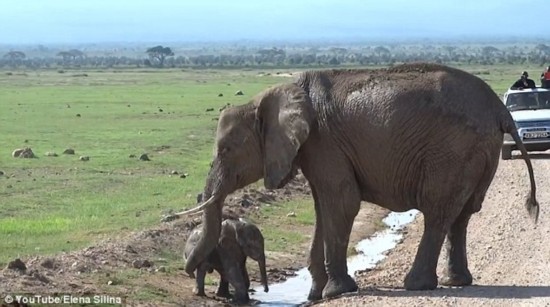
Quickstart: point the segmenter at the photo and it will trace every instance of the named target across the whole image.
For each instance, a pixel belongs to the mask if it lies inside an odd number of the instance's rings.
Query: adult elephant
[[[479,210],[497,168],[504,133],[511,133],[527,165],[531,186],[526,205],[529,212],[536,220],[539,210],[535,195],[536,188],[531,164],[510,114],[498,97],[484,81],[468,73],[441,65],[418,63],[377,70],[334,70],[305,72],[294,82],[273,87],[258,95],[247,104],[227,109],[220,116],[216,135],[214,160],[206,180],[205,203],[180,215],[203,210],[203,236],[186,263],[185,270],[191,274],[195,268],[215,247],[218,241],[224,200],[228,194],[262,178],[267,189],[282,188],[291,178],[297,168],[301,168],[311,187],[316,214],[316,223],[309,259],[309,270],[312,276],[312,285],[308,299],[315,300],[357,290],[357,285],[347,272],[346,254],[351,229],[361,201],[371,202],[394,211],[417,209],[424,214],[424,232],[413,264],[403,283],[408,290],[435,289],[438,283],[435,267],[446,235],[448,259],[445,275],[441,281],[443,285],[468,285],[472,283],[466,255],[466,230],[471,215]]]

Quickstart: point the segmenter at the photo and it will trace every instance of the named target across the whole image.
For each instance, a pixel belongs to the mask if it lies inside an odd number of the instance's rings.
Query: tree
[[[174,56],[174,54],[171,49],[170,47],[164,47],[160,45],[158,46],[152,47],[147,49],[146,53],[148,54],[151,65],[154,65],[158,67],[163,67],[164,63],[165,60],[167,56]]]
[[[26,58],[26,54],[20,51],[11,51],[7,53],[3,56],[3,57],[9,61],[11,66],[15,68],[16,67],[22,63],[20,62]]]

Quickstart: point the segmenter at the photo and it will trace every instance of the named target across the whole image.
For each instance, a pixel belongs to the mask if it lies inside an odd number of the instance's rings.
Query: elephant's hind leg
[[[436,273],[437,263],[441,249],[447,230],[446,223],[440,223],[443,221],[438,221],[432,215],[426,214],[424,217],[424,232],[421,239],[413,265],[411,269],[405,278],[404,285],[406,290],[432,290],[436,288],[438,284],[437,275]]]
[[[412,268],[405,278],[404,285],[407,290],[432,290],[436,288],[438,284],[438,278],[436,272],[438,260],[445,237],[453,224],[465,206],[473,191],[471,184],[464,184],[468,177],[464,176],[464,169],[432,168],[440,171],[429,174],[424,182],[422,193],[422,202],[418,204],[419,210],[423,213],[424,219],[424,230]],[[448,184],[441,187],[441,182],[445,182]]]
[[[465,208],[453,224],[447,235],[446,249],[448,258],[447,267],[445,272],[445,276],[441,279],[440,284],[447,286],[463,286],[472,284],[472,276],[468,268],[468,265],[466,249],[466,239],[467,227],[471,214]]]
[[[479,166],[484,162],[485,157],[479,155],[477,167],[472,167],[471,174],[477,175],[480,179],[475,186],[475,191],[469,199],[460,214],[452,225],[447,235],[446,249],[447,253],[447,266],[443,277],[440,281],[441,284],[447,286],[464,286],[472,284],[472,276],[468,268],[467,251],[466,247],[467,227],[472,214],[481,210],[481,206],[496,170],[496,166],[489,161],[485,163],[485,168]],[[482,173],[476,174],[478,170],[484,170]]]

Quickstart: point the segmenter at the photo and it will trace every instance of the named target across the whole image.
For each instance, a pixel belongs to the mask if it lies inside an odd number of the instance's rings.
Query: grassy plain
[[[242,104],[265,87],[288,80],[272,74],[259,76],[258,71],[215,70],[141,70],[37,71],[0,72],[0,169],[4,174],[0,176],[0,266],[15,257],[37,254],[49,254],[81,248],[106,237],[114,237],[157,224],[161,215],[171,208],[177,210],[194,204],[196,194],[201,191],[209,165],[218,109],[227,103]],[[540,67],[498,66],[456,66],[474,73],[489,83],[500,96],[523,70],[528,70],[534,79],[540,75]],[[265,227],[268,250],[282,250],[294,241],[309,240],[303,235],[285,233],[281,224],[290,219],[273,219]],[[314,224],[314,216],[310,198],[283,203],[281,207],[265,207],[264,215],[279,216],[290,210],[299,211],[298,218],[288,223]],[[11,157],[11,150],[31,146],[38,159],[15,159]],[[76,155],[62,155],[65,148],[74,148]],[[146,152],[152,161],[140,161],[137,157]],[[45,152],[57,152],[58,157],[45,156]],[[90,156],[90,161],[79,161],[81,155]],[[243,91],[245,96],[234,96],[237,90]],[[206,108],[214,108],[213,112],[206,112]],[[189,174],[181,179],[180,174]]]
[[[241,104],[265,87],[283,81],[280,77],[257,77],[257,72],[156,70],[128,71],[69,71],[62,73],[55,71],[0,73],[0,171],[5,172],[0,178],[0,264],[17,255],[49,253],[82,247],[95,240],[147,227],[158,222],[162,213],[169,209],[178,209],[194,204],[196,194],[201,191],[209,165],[218,109],[227,103]],[[11,157],[11,150],[31,146],[38,159],[15,159]],[[76,150],[75,156],[61,154],[67,147]],[[147,162],[137,159],[143,153],[147,153],[151,160]],[[90,156],[90,161],[79,161],[81,155]],[[56,152],[58,157],[45,156],[45,152]],[[237,90],[242,90],[245,96],[234,96]],[[206,112],[206,108],[214,108],[213,112]],[[185,179],[180,174],[189,174]]]

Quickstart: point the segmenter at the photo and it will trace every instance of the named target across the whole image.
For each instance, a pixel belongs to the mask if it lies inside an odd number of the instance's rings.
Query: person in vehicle
[[[546,88],[550,88],[550,67],[549,65],[546,69],[546,71],[541,74],[541,87]]]
[[[511,89],[519,89],[532,88],[536,88],[536,86],[535,82],[531,79],[528,78],[528,75],[529,76],[527,71],[523,71],[520,77],[520,79],[515,82],[510,88]]]

